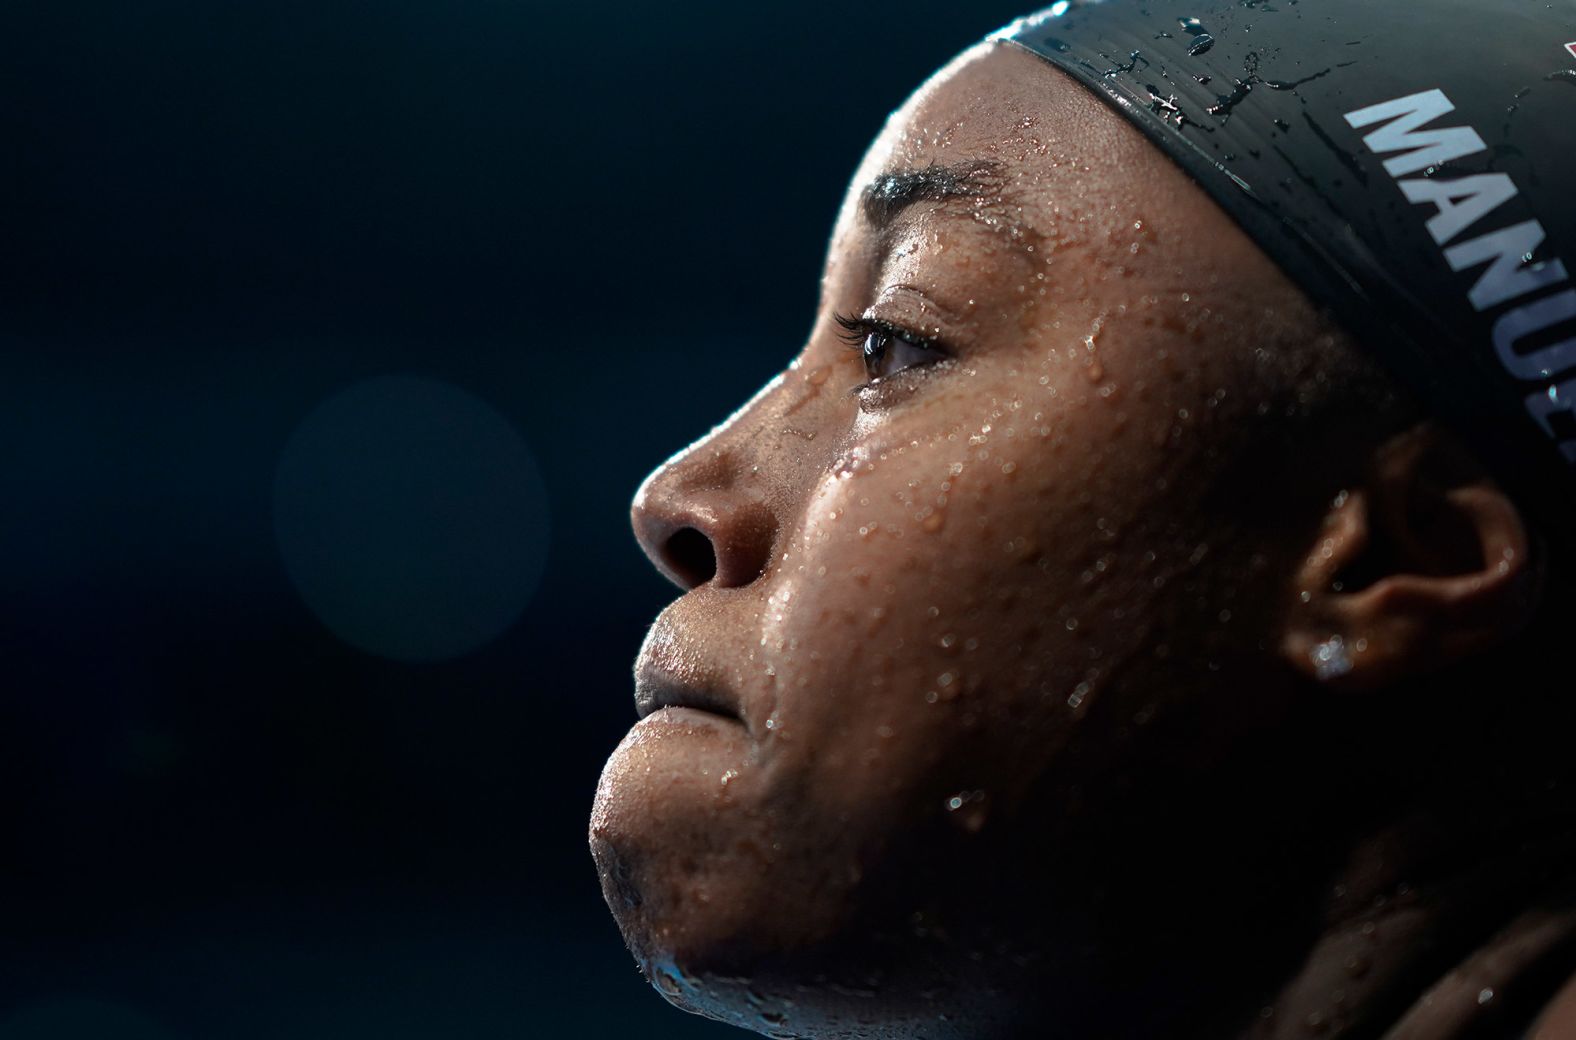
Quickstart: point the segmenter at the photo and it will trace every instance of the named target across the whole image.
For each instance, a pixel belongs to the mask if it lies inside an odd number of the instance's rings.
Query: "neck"
[[[1576,968],[1576,837],[1567,820],[1530,809],[1510,815],[1482,803],[1417,814],[1375,830],[1354,845],[1351,856],[1330,885],[1323,928],[1287,982],[1263,1004],[1247,1028],[1237,1031],[1242,1040],[1379,1037],[1438,1040],[1479,1036],[1496,1025],[1506,1029],[1531,1023]]]

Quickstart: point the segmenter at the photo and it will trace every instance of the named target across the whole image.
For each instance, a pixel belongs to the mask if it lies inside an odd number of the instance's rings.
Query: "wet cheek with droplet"
[[[773,608],[765,612],[756,664],[770,677],[779,769],[813,774],[820,807],[862,818],[870,805],[872,826],[895,826],[914,805],[939,811],[959,791],[983,791],[1000,805],[1002,790],[1055,755],[1154,627],[1153,605],[1199,545],[1180,480],[1193,440],[1177,432],[1178,400],[1197,408],[1191,385],[1139,387],[1158,372],[1145,326],[1122,321],[1114,308],[1108,315],[1062,312],[1068,334],[1033,349],[999,350],[931,386],[878,422],[835,460],[813,488]]]
[[[814,771],[813,788],[836,803],[835,812],[877,819],[912,810],[912,799],[930,798],[943,813],[947,794],[984,788],[1000,733],[1031,727],[1064,727],[1076,713],[1067,701],[1088,671],[1071,647],[1088,639],[1077,632],[1082,589],[1064,560],[1083,557],[1058,516],[1056,461],[1010,405],[995,406],[982,397],[985,419],[948,425],[948,433],[874,437],[844,454],[817,486],[762,624],[758,664],[772,693],[771,754],[780,769]]]

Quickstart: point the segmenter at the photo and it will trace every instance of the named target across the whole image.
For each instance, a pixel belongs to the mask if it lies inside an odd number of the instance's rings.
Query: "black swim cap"
[[[1043,57],[1107,100],[1186,170],[1309,295],[1329,309],[1445,422],[1473,443],[1503,482],[1558,534],[1576,536],[1576,288],[1563,261],[1576,241],[1576,1],[1562,0],[1063,0],[992,35]]]

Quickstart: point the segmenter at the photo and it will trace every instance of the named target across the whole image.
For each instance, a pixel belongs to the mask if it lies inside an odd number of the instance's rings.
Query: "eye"
[[[947,355],[926,338],[877,319],[839,315],[835,319],[843,330],[842,337],[852,348],[860,351],[869,381],[874,382],[893,376],[906,369],[942,360]]]

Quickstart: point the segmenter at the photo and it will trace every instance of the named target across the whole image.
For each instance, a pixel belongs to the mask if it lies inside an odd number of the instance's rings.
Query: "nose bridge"
[[[780,409],[776,397],[786,378],[780,375],[770,381],[725,420],[664,462],[646,478],[637,494],[637,499],[654,493],[671,494],[730,491],[752,478],[759,478],[762,470],[757,456],[769,450],[773,414]]]
[[[796,371],[791,370],[772,379],[722,423],[660,466],[642,482],[632,505],[632,521],[638,541],[660,571],[685,590],[707,583],[720,587],[739,587],[753,582],[768,568],[778,534],[786,529],[795,502],[808,446],[816,437],[813,427],[794,425],[813,421],[798,393],[810,388]]]

